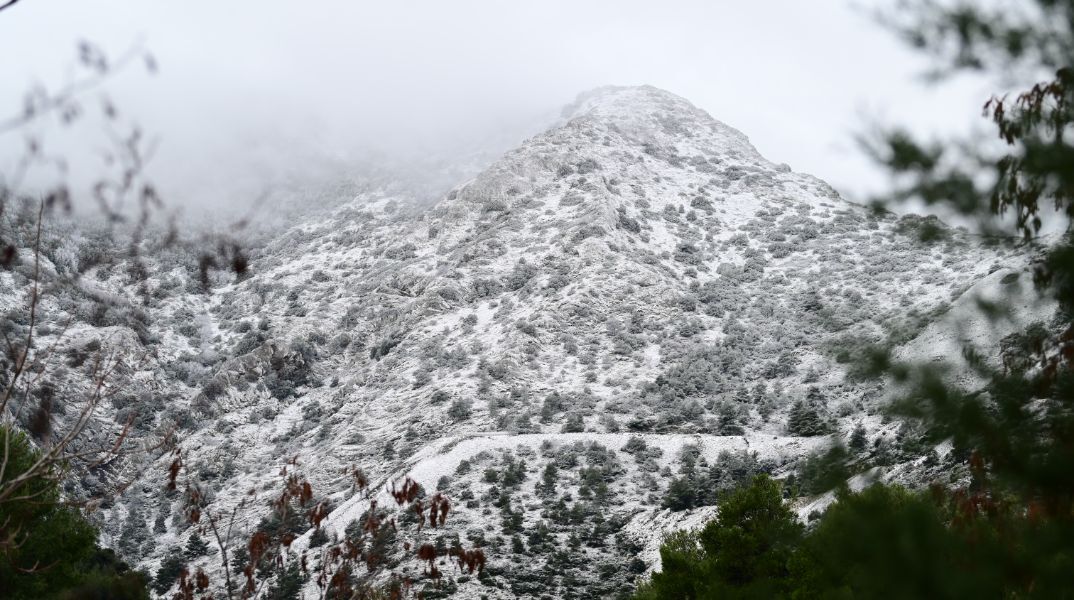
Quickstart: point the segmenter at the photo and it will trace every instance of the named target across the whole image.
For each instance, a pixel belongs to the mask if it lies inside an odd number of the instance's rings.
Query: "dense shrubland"
[[[832,487],[826,464],[837,458],[851,462],[847,474],[927,460],[913,469],[932,474],[959,464],[963,451],[937,454],[916,429],[885,422],[879,413],[878,384],[856,360],[876,344],[896,348],[938,321],[976,278],[1022,258],[969,245],[965,232],[947,228],[927,246],[914,236],[941,226],[849,205],[821,182],[765,161],[741,137],[669,94],[644,88],[611,93],[565,125],[534,138],[430,208],[403,193],[372,188],[290,227],[250,253],[250,271],[229,278],[190,247],[160,249],[135,261],[105,235],[44,235],[47,260],[62,274],[84,269],[91,287],[71,286],[51,296],[36,326],[14,309],[2,325],[19,337],[35,326],[51,342],[71,317],[78,333],[59,347],[71,382],[81,382],[99,354],[130,348],[147,362],[125,361],[126,387],[106,401],[102,417],[140,442],[169,441],[142,461],[120,461],[81,477],[71,495],[107,496],[101,518],[106,536],[126,559],[153,573],[158,591],[198,588],[198,567],[212,580],[205,593],[224,590],[223,550],[208,527],[248,496],[279,488],[275,465],[297,455],[318,495],[307,501],[344,512],[354,494],[341,469],[357,464],[379,482],[406,470],[417,452],[491,431],[544,436],[548,446],[468,457],[416,490],[414,500],[433,498],[432,483],[457,503],[446,528],[430,535],[426,558],[464,557],[471,565],[450,570],[399,548],[385,524],[415,525],[412,513],[370,509],[338,523],[311,524],[308,506],[277,507],[260,500],[244,505],[250,529],[226,543],[234,590],[252,563],[257,592],[288,598],[317,577],[280,543],[292,535],[324,553],[365,535],[384,565],[372,582],[355,562],[339,578],[355,589],[388,581],[390,569],[405,569],[429,598],[479,586],[518,596],[614,596],[626,594],[646,566],[631,518],[659,513],[675,520],[705,513],[759,472],[784,479],[788,495],[822,493]],[[706,435],[743,442],[787,440],[811,449],[831,437],[847,444],[841,455],[764,458],[750,450],[703,455]],[[170,465],[175,438],[182,439],[184,479],[196,493],[201,522],[191,523],[189,498],[153,479]],[[31,397],[35,407],[48,397],[54,416],[74,413],[63,385]],[[22,261],[0,274],[6,294],[34,280]],[[245,542],[257,530],[269,536],[260,556],[252,558]],[[666,452],[648,436],[703,442]],[[33,238],[30,219],[11,234],[21,252]],[[484,570],[459,550],[476,546],[490,550]],[[617,432],[621,450],[592,441]],[[130,472],[137,483],[111,494]],[[444,570],[442,578],[424,576],[423,568]],[[619,118],[638,121],[627,127],[609,125]]]
[[[838,444],[805,460],[788,483],[791,492],[812,495],[835,489],[834,502],[804,527],[786,505],[780,483],[761,477],[722,500],[717,518],[698,530],[672,534],[661,548],[662,570],[636,592],[641,598],[765,597],[808,598],[851,597],[963,597],[1058,598],[1072,594],[1074,472],[1072,403],[1074,396],[1070,281],[1073,268],[1069,218],[1058,225],[1062,233],[1036,248],[1033,263],[1000,279],[1000,296],[973,307],[990,326],[983,337],[960,340],[962,368],[950,356],[934,360],[899,356],[892,348],[917,336],[944,308],[924,316],[910,309],[890,319],[888,335],[866,342],[833,341],[830,348],[840,362],[855,365],[849,374],[859,382],[882,377],[895,387],[884,414],[890,434],[872,438],[860,421]],[[1069,25],[1074,6],[1068,2],[1041,2],[1025,13],[972,4],[954,6],[915,1],[893,18],[894,27],[916,46],[937,56],[942,72],[974,71],[1001,72],[1005,83],[1054,71],[1054,76],[1012,97],[992,97],[983,107],[1005,145],[920,143],[904,131],[885,132],[871,146],[878,160],[897,175],[900,185],[888,200],[915,199],[946,206],[974,220],[995,244],[1013,248],[1038,239],[1046,221],[1070,217],[1074,206],[1066,181],[1070,160],[1072,32]],[[945,265],[963,242],[933,217],[909,217],[898,220],[895,230],[922,247],[936,248]],[[1019,296],[1018,280],[1032,278],[1037,294],[1053,301],[1054,312],[1042,321],[1019,323],[1013,319]],[[787,427],[824,434],[827,420],[809,406],[808,398],[795,403]],[[868,268],[882,280],[896,286],[897,272],[891,260],[874,260]],[[917,489],[909,490],[892,481],[904,481]]]

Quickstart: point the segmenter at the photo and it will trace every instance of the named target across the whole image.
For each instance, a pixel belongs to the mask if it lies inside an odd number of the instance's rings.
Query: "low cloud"
[[[120,0],[28,0],[0,14],[0,53],[20,59],[0,64],[0,109],[17,112],[22,91],[37,81],[56,87],[69,75],[77,39],[93,40],[114,55],[140,40],[159,60],[160,74],[152,77],[135,69],[119,75],[106,87],[119,106],[160,140],[151,171],[167,200],[195,211],[245,201],[286,180],[354,170],[369,159],[399,165],[456,161],[462,164],[500,153],[553,120],[560,107],[581,91],[606,84],[652,84],[680,94],[748,135],[765,156],[819,176],[852,194],[880,185],[881,179],[849,142],[865,115],[907,122],[922,131],[971,120],[984,93],[979,82],[964,82],[940,92],[911,85],[923,65],[890,36],[842,1],[804,3],[785,0],[744,5],[719,2],[511,3],[494,2],[312,3],[195,0],[179,3]],[[99,123],[75,135],[47,132],[55,150],[89,165],[99,152]],[[18,134],[1,137],[0,167],[8,173],[21,146]]]

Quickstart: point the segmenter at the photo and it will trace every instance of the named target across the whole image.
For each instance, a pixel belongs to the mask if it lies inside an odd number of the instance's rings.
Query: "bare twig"
[[[75,80],[51,95],[46,94],[40,97],[37,104],[28,103],[23,111],[19,114],[0,120],[0,134],[17,130],[43,115],[66,106],[81,94],[98,87],[115,74],[139,58],[145,61],[147,67],[151,71],[156,69],[155,62],[140,43],[136,43],[111,64],[104,63],[89,75],[83,78]],[[0,10],[9,7],[19,0],[10,0],[6,5],[0,6]]]

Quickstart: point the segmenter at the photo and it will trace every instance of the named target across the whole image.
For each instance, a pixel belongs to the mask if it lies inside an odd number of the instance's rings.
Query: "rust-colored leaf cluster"
[[[295,534],[287,531],[275,532],[257,529],[250,533],[245,544],[247,562],[239,567],[244,583],[233,589],[227,554],[232,545],[231,526],[245,501],[232,511],[230,523],[225,523],[224,514],[214,511],[199,488],[184,475],[187,519],[213,534],[220,549],[227,584],[224,588],[227,598],[250,598],[259,596],[267,580],[258,576],[259,569],[282,570],[292,561],[297,561],[305,575],[315,570],[314,582],[327,597],[365,598],[378,597],[386,592],[392,598],[414,597],[414,579],[394,571],[407,560],[416,560],[423,564],[423,577],[439,582],[443,575],[441,560],[446,559],[468,573],[483,571],[487,559],[481,548],[466,550],[457,546],[449,550],[440,549],[420,534],[424,527],[443,527],[451,510],[451,502],[442,492],[425,499],[421,485],[409,477],[391,484],[386,490],[402,513],[413,511],[417,516],[416,526],[404,532],[392,514],[372,499],[357,528],[319,548],[318,560],[310,561],[311,548],[304,548]],[[311,529],[317,531],[326,525],[330,511],[329,503],[315,500],[313,485],[298,472],[298,460],[292,457],[280,470],[281,488],[268,504],[282,521],[290,511],[302,510]],[[176,598],[193,600],[198,593],[203,600],[211,597],[211,579],[200,569],[192,576],[187,572],[181,578]],[[172,489],[187,466],[177,448],[168,470],[168,482]],[[359,468],[346,470],[358,492],[368,493],[369,479]]]
[[[213,600],[214,596],[209,589],[210,585],[210,580],[208,576],[201,567],[198,567],[192,576],[188,569],[183,569],[180,574],[177,592],[172,599],[176,600]]]
[[[436,561],[438,554],[434,545],[427,543],[421,545],[417,551],[417,557],[428,564],[425,573],[427,576],[438,579],[442,576],[436,565]]]
[[[362,469],[355,467],[350,469],[345,469],[344,473],[350,477],[356,490],[360,492],[366,492],[369,487],[369,482],[368,478]]]
[[[450,510],[450,503],[447,498],[438,492],[429,501],[427,507],[421,499],[417,499],[412,502],[412,509],[418,516],[418,528],[420,532],[426,522],[425,513],[428,508],[428,525],[431,527],[443,526]]]
[[[460,548],[450,550],[448,553],[456,559],[460,569],[464,569],[469,573],[473,573],[476,569],[479,573],[484,570],[486,562],[486,556],[482,549],[478,548],[470,550],[465,550]]]
[[[328,504],[322,501],[318,503],[309,511],[308,516],[309,521],[312,527],[319,528],[321,524],[327,517],[329,513]]]
[[[403,482],[401,487],[397,489],[394,481],[392,483],[390,492],[397,504],[401,505],[411,503],[418,497],[421,492],[421,486],[407,476]]]

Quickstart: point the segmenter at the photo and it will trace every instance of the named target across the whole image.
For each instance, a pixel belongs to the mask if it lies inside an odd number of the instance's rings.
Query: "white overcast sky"
[[[70,70],[76,41],[85,38],[116,54],[140,38],[157,57],[162,71],[153,79],[134,69],[109,84],[119,103],[162,141],[154,166],[172,200],[214,195],[279,164],[297,168],[321,154],[347,158],[362,150],[449,152],[487,139],[501,143],[553,115],[579,92],[601,85],[651,84],[682,95],[720,120],[743,131],[766,157],[824,178],[853,199],[885,183],[852,143],[870,120],[907,124],[921,132],[965,131],[974,121],[990,88],[980,81],[963,80],[930,89],[919,80],[926,63],[871,20],[866,10],[845,0],[658,1],[348,1],[234,0],[25,0],[0,15],[0,106],[5,114],[17,108],[22,91],[35,82],[56,86]],[[8,133],[0,141],[8,150],[20,140]]]

